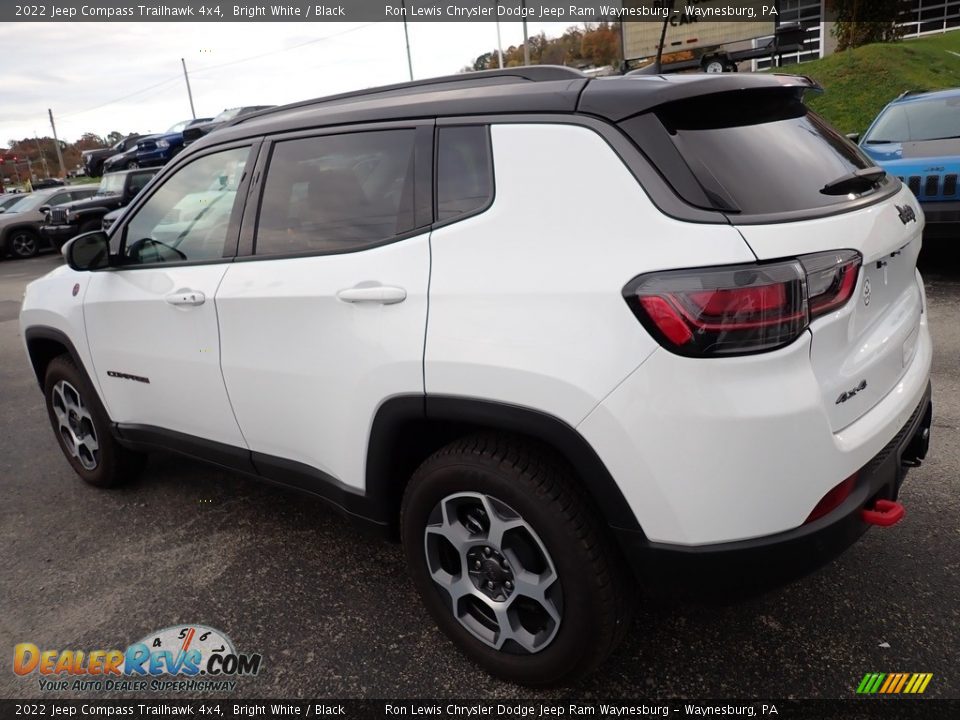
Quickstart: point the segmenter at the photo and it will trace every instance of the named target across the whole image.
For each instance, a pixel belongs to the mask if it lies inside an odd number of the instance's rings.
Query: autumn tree
[[[903,33],[903,29],[899,22],[909,9],[910,3],[905,0],[832,0],[836,21],[832,32],[838,41],[837,49],[841,51],[876,42],[888,42],[900,39]]]

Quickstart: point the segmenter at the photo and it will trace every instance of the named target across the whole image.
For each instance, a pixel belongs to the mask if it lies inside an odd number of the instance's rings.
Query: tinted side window
[[[250,148],[242,147],[203,156],[179,169],[161,185],[138,210],[127,225],[122,253],[125,263],[130,264],[209,260],[222,257],[239,186],[242,180]]]
[[[58,193],[52,196],[49,200],[47,204],[51,206],[59,205],[70,201],[71,197],[70,192],[64,193]]]
[[[278,142],[273,149],[262,198],[257,228],[255,249],[256,255],[277,255],[347,251],[382,242],[413,227],[413,186],[414,130],[401,129],[316,137]]]
[[[154,173],[140,173],[138,174],[133,174],[130,179],[129,192],[129,196],[132,197],[139,193],[139,192],[149,181],[152,177]]]
[[[485,207],[493,197],[493,177],[489,136],[489,129],[485,126],[460,126],[456,127],[443,127],[438,130],[437,161],[437,221],[447,220]]]

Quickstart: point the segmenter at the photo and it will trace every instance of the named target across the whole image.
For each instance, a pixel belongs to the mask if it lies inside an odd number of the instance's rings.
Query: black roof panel
[[[616,122],[666,103],[697,95],[772,87],[817,88],[816,83],[802,76],[767,74],[704,74],[614,77],[590,79],[575,69],[555,66],[531,66],[455,75],[340,94],[273,108],[235,119],[190,147],[200,147],[255,136],[313,128],[371,122],[457,116],[523,113],[585,113]]]

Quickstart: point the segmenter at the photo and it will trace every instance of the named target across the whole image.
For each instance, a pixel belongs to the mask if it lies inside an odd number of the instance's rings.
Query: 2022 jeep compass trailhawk
[[[893,524],[904,512],[896,500],[906,466],[919,464],[929,440],[931,351],[923,286],[915,267],[924,219],[913,195],[802,104],[810,79],[773,75],[588,78],[567,68],[541,67],[474,73],[314,100],[248,115],[193,144],[157,175],[110,230],[78,236],[64,248],[68,264],[29,285],[20,315],[24,340],[61,447],[76,472],[90,484],[109,487],[130,477],[149,448],[170,449],[317,494],[348,515],[401,539],[415,586],[438,624],[470,658],[500,677],[535,685],[567,682],[599,666],[629,624],[631,577],[657,558],[722,557],[799,547],[835,553],[873,524]]]

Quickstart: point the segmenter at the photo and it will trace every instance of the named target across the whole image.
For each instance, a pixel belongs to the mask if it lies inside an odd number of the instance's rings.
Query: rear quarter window
[[[437,206],[436,221],[441,222],[472,214],[486,207],[492,201],[494,189],[489,132],[487,126],[455,126],[439,128],[437,135],[437,186],[436,190]]]

